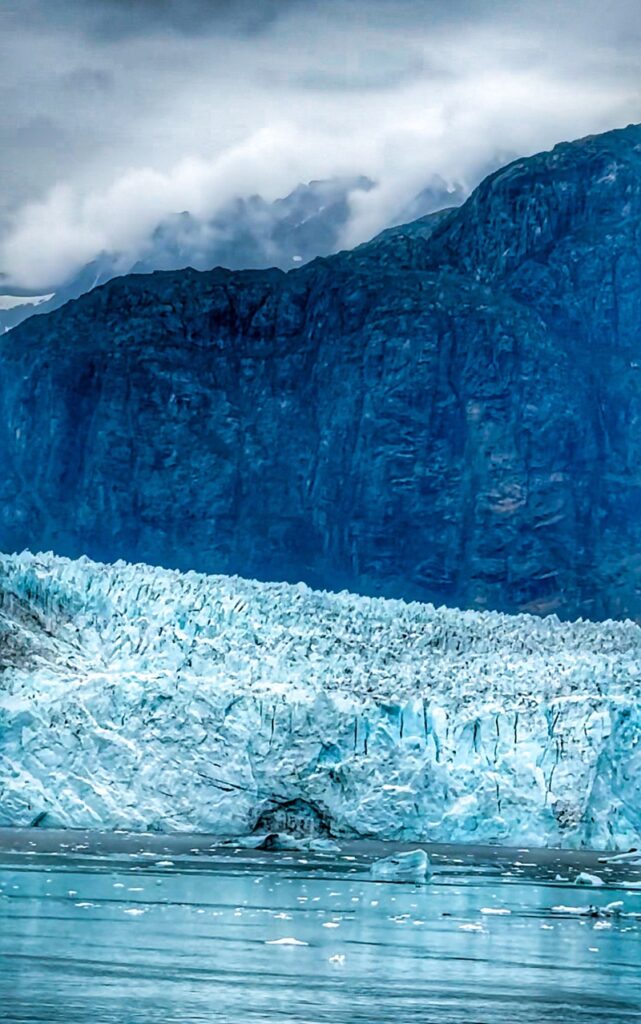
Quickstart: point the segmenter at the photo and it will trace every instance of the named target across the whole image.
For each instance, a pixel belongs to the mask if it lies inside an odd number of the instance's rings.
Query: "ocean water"
[[[353,843],[334,854],[276,853],[217,848],[201,839],[6,831],[0,834],[0,1020],[5,1024],[180,1024],[283,1022],[302,1024],[443,1024],[519,1024],[529,1022],[641,1021],[641,871],[637,866],[600,864],[597,856],[443,847],[430,850],[435,872],[429,885],[372,881],[368,874],[372,858],[391,851],[381,844]],[[579,870],[598,873],[604,886],[580,886],[573,882]],[[619,912],[607,917],[595,911],[617,900]]]

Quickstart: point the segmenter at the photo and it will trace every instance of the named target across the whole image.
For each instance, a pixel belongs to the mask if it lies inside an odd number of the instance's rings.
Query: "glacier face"
[[[111,565],[27,553],[0,557],[0,825],[26,825],[43,815],[43,825],[246,833],[272,811],[293,801],[314,809],[334,834],[417,840],[626,848],[641,839],[641,629],[632,622],[562,623],[556,619],[461,611],[421,604],[311,591],[304,585],[270,584],[118,563]]]

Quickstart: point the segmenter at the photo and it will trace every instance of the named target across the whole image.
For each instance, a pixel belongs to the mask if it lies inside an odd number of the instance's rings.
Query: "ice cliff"
[[[289,805],[307,810],[313,827],[333,833],[416,840],[496,842],[627,848],[641,840],[641,629],[632,622],[561,623],[558,619],[436,608],[431,605],[316,592],[303,585],[270,584],[118,563],[111,565],[25,553],[0,557],[0,824],[25,825],[39,818],[43,825],[207,830],[216,833],[245,833]]]

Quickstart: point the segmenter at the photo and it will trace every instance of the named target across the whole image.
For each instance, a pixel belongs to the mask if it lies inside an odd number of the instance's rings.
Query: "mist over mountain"
[[[166,218],[151,233],[138,252],[105,253],[90,262],[49,295],[30,301],[28,295],[9,299],[10,308],[3,310],[0,292],[0,334],[33,315],[47,313],[118,276],[129,273],[150,273],[156,270],[172,270],[190,267],[201,271],[220,266],[230,269],[256,269],[274,267],[287,270],[338,250],[351,215],[351,200],[355,195],[370,192],[376,185],[364,175],[359,177],[310,182],[299,186],[290,194],[270,203],[258,195],[236,198],[214,217],[204,221],[185,211]],[[444,181],[436,179],[397,211],[392,223],[407,221],[464,201],[465,194],[462,187],[447,186]]]
[[[0,549],[51,549],[63,554],[134,560],[268,579],[303,580],[316,586],[463,605],[600,617],[641,616],[641,127],[633,125],[515,162],[488,177],[461,207],[384,233],[370,243],[294,270],[184,271],[120,277],[48,316],[36,316],[2,337],[0,352]]]
[[[7,294],[47,294],[64,288],[89,265],[115,259],[119,273],[145,258],[154,232],[185,211],[201,226],[226,217],[239,198],[250,206],[257,195],[268,204],[292,194],[300,183],[347,181],[364,176],[376,186],[353,194],[351,215],[338,243],[313,255],[359,244],[391,225],[430,212],[425,208],[403,211],[427,185],[439,180],[467,195],[489,171],[517,157],[546,149],[560,139],[583,136],[637,119],[641,87],[638,53],[641,25],[638,3],[622,0],[606,7],[596,0],[552,0],[535,5],[516,0],[452,0],[446,5],[427,0],[263,0],[259,5],[242,0],[70,0],[63,6],[39,0],[0,4],[0,281]],[[230,261],[214,255],[207,267]]]

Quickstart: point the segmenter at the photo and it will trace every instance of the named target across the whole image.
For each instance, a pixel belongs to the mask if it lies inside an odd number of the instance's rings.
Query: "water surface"
[[[627,865],[599,865],[596,856],[444,847],[430,849],[436,872],[429,886],[371,881],[367,874],[372,858],[390,849],[362,843],[342,847],[340,854],[264,853],[219,848],[200,838],[0,831],[0,1019],[8,1024],[135,1024],[293,1022],[300,1024],[437,1024],[521,1024],[527,1022],[641,1021],[641,871]],[[613,917],[584,916],[580,908],[601,907],[623,900],[622,915]],[[607,884],[597,889],[573,884],[578,870],[596,871]]]

